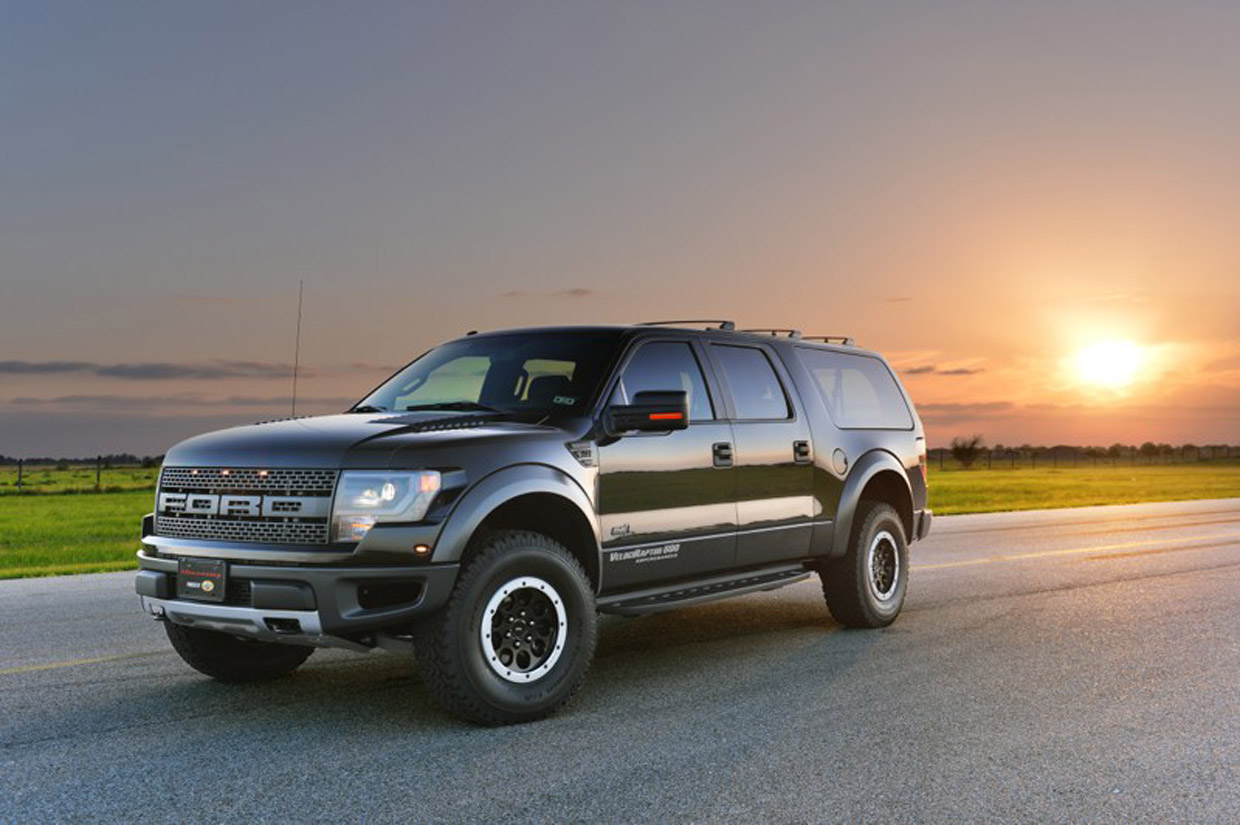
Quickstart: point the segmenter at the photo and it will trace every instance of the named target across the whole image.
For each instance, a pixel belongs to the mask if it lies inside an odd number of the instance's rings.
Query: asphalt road
[[[1240,499],[939,519],[931,539],[914,547],[911,590],[901,619],[884,631],[844,631],[828,618],[815,582],[650,617],[603,620],[597,661],[585,689],[561,717],[520,728],[481,730],[449,719],[432,704],[411,662],[387,653],[319,652],[293,677],[263,686],[229,688],[196,675],[170,652],[159,626],[138,613],[128,573],[0,583],[0,821],[590,821],[1064,820],[1240,822]]]

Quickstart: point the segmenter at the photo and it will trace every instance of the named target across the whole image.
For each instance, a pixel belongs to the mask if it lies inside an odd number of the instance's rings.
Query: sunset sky
[[[467,330],[546,323],[617,323],[671,316],[734,318],[741,324],[850,335],[891,358],[920,408],[932,446],[978,432],[990,443],[1240,442],[1240,2],[576,3],[6,3],[0,30],[0,455],[153,454],[200,430],[287,413],[298,279],[306,281],[300,412],[340,411],[421,350]]]

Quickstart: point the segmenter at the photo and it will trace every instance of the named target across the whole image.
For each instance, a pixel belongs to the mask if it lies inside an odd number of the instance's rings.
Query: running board
[[[811,575],[802,564],[786,564],[771,567],[680,583],[666,587],[616,594],[598,599],[597,606],[599,612],[631,616],[660,612],[758,591],[772,590],[801,581]]]

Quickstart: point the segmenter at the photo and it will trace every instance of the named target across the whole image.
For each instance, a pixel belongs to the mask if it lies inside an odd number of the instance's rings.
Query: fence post
[[[101,478],[102,456],[97,456],[96,465],[96,480],[95,491],[100,493],[101,487]]]
[[[940,447],[938,458],[939,456],[939,470],[942,471],[943,469],[944,454],[945,450]]]
[[[18,459],[18,470],[16,486],[19,492],[23,489],[24,459]]]

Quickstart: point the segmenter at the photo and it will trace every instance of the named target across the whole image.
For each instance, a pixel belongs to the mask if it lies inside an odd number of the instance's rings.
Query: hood
[[[466,441],[472,444],[523,437],[565,437],[564,431],[555,427],[495,418],[482,414],[437,411],[394,415],[390,413],[333,415],[274,421],[225,429],[193,437],[176,445],[167,453],[165,464],[171,466],[344,468],[349,467],[387,467],[399,451],[420,448],[435,451]]]

